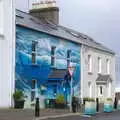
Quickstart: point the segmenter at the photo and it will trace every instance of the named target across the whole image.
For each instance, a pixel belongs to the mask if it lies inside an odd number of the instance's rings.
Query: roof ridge
[[[115,52],[114,52],[110,49],[104,45],[100,42],[98,42],[93,39],[87,35],[80,32],[76,30],[63,26],[58,24],[58,25],[45,19],[45,21],[48,23],[43,23],[45,22],[33,16],[28,13],[18,9],[16,9],[16,17],[17,15],[17,11],[19,16],[20,13],[21,17],[23,14],[24,18],[27,18],[24,21],[20,20],[17,21],[16,19],[16,24],[21,25],[22,27],[23,21],[25,24],[25,21],[28,26],[28,28],[29,28],[39,31],[44,32],[51,35],[63,38],[77,43],[89,46],[89,47],[104,51],[108,52],[112,54],[115,54]],[[67,33],[64,34],[60,33],[60,29],[64,31],[65,32]],[[37,28],[35,27],[34,26],[38,23],[40,24]],[[33,22],[32,25],[28,22],[31,20]],[[55,27],[53,28],[57,28],[59,29],[55,29],[53,32],[52,28]],[[46,24],[47,29],[46,27],[46,29],[43,29]],[[30,19],[31,17],[33,20],[33,21]],[[48,29],[52,29],[51,30],[47,30],[48,27]],[[43,28],[41,27],[42,25],[43,27]]]
[[[30,14],[26,12],[19,9],[16,9],[16,11],[17,11],[30,15]]]

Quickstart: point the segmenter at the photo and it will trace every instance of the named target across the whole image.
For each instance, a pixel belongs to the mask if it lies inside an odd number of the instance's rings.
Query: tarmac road
[[[78,116],[80,115],[76,116],[73,116],[61,118],[52,119],[54,118],[50,119],[47,120],[120,120],[120,111],[114,111],[116,112],[108,113],[98,113],[97,115],[93,116]]]

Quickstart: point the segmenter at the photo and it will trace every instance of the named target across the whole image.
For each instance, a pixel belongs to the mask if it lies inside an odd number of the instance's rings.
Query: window
[[[36,64],[36,48],[37,42],[36,41],[32,41],[32,64]]]
[[[3,16],[4,18],[3,13],[3,2],[4,1],[0,0],[0,34],[3,34]]]
[[[37,80],[33,79],[32,82],[32,89],[35,89],[36,88]]]
[[[90,55],[88,55],[88,70],[91,74],[92,70],[92,56]]]
[[[107,67],[106,65],[107,72],[106,70],[107,74],[110,74],[110,60],[108,59],[107,58],[106,63]]]
[[[104,94],[103,93],[103,89],[101,85],[100,87],[100,95]]]
[[[92,86],[91,82],[88,83],[89,87],[89,96],[91,99],[92,95]]]
[[[71,50],[67,50],[67,67],[71,66],[70,65],[70,60],[71,54]]]
[[[111,97],[111,87],[112,83],[110,81],[108,84],[108,97]]]
[[[36,92],[37,84],[37,80],[33,79],[32,82],[31,89],[32,87],[31,96],[31,101],[34,101],[36,96]]]
[[[100,57],[98,57],[98,73],[101,73],[102,66],[102,62]]]
[[[51,49],[51,66],[54,67],[55,65],[55,51],[56,47],[54,46],[52,46]]]

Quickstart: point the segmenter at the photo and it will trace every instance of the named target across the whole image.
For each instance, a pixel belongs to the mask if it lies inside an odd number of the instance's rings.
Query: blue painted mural
[[[55,91],[56,93],[57,94],[62,93],[67,89],[64,87],[68,87],[69,89],[69,85],[63,87],[62,84],[59,84],[59,86],[56,91],[53,88],[53,85],[49,84],[46,85],[46,82],[47,84],[49,74],[52,72],[51,63],[51,46],[56,46],[55,55],[56,56],[55,63],[56,63],[55,66],[57,69],[67,69],[67,50],[71,50],[71,63],[75,64],[75,71],[73,77],[73,81],[74,95],[78,97],[79,97],[80,93],[80,49],[80,45],[77,44],[57,37],[51,36],[47,34],[29,29],[23,27],[17,26],[16,29],[16,89],[20,89],[23,90],[26,96],[31,96],[32,86],[32,80],[37,80],[37,83],[35,88],[37,88],[37,94],[38,96],[41,94],[46,98],[52,99],[55,98]],[[34,65],[32,65],[32,41],[37,41],[36,58],[36,64]],[[68,90],[68,94],[70,94],[70,90]],[[44,88],[44,89],[41,93],[41,89]]]

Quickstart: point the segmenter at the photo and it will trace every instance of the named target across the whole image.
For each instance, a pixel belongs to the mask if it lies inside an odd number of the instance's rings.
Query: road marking
[[[87,115],[80,115],[83,117],[91,117],[93,116]]]
[[[51,116],[45,116],[43,117],[35,118],[32,120],[42,120],[55,118],[59,118],[72,116],[81,115],[80,113],[70,113],[68,114],[57,115]]]

